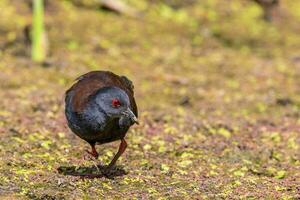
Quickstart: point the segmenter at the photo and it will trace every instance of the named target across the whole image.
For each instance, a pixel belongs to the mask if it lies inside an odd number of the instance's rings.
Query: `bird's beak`
[[[128,109],[123,112],[123,116],[124,115],[130,118],[134,123],[139,124],[138,120],[134,113],[128,108]]]

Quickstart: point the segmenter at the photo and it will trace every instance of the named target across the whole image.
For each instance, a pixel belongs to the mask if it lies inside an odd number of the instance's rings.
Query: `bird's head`
[[[99,90],[96,95],[96,102],[99,106],[102,111],[106,113],[106,115],[112,118],[126,118],[130,120],[134,123],[138,124],[138,120],[134,113],[132,112],[128,95],[122,90],[116,87],[106,87]]]

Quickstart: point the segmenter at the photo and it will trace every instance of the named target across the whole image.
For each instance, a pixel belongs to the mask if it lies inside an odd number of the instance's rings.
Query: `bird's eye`
[[[112,105],[115,109],[116,108],[121,106],[121,101],[120,103],[119,99],[112,99]]]

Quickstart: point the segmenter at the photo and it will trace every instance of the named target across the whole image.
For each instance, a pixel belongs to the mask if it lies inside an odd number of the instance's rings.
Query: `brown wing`
[[[75,92],[74,93],[72,104],[73,110],[76,112],[81,112],[84,108],[90,96],[95,93],[99,89],[106,87],[118,87],[124,90],[127,94],[130,100],[130,105],[131,103],[132,110],[137,117],[138,115],[137,106],[134,97],[133,86],[131,81],[127,78],[123,76],[119,76],[111,72],[107,71],[92,71],[77,78],[77,82],[68,90],[67,89],[66,96],[71,91]]]

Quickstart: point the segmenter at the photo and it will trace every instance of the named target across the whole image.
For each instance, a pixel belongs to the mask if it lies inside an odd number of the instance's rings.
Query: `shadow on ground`
[[[93,166],[61,166],[57,169],[59,173],[64,175],[71,176],[76,176],[84,178],[92,178],[90,179],[96,178],[100,178],[105,177],[111,179],[115,178],[113,177],[122,176],[128,174],[121,166],[116,166],[110,169],[108,169],[106,165],[95,165]]]

